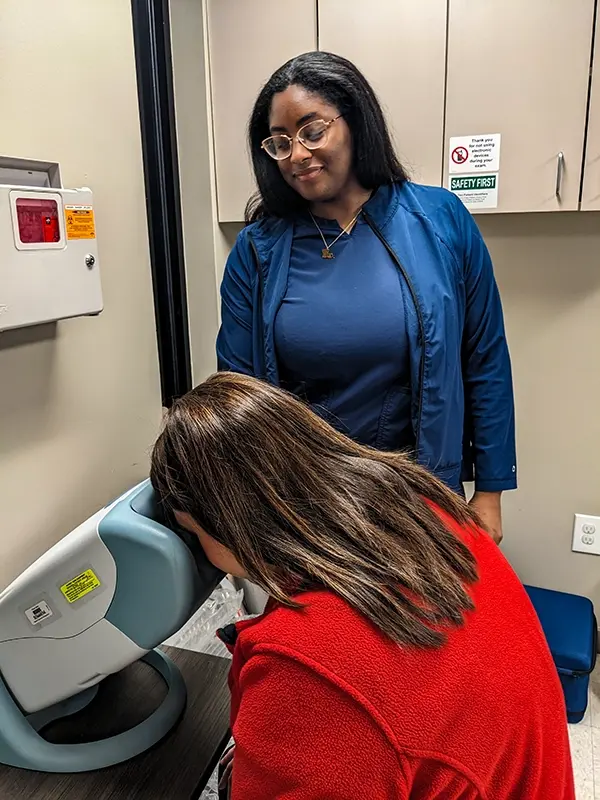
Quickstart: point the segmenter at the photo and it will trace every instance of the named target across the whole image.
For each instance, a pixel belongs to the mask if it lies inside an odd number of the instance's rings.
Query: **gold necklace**
[[[310,216],[318,231],[324,244],[324,247],[321,252],[321,257],[324,259],[333,259],[335,256],[331,249],[336,242],[345,234],[349,232],[349,230],[357,220],[362,210],[362,206],[355,216],[346,226],[336,238],[329,244],[327,242],[321,229],[311,211],[309,211]]]

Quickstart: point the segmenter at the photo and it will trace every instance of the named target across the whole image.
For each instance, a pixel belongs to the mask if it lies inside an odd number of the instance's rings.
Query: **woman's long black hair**
[[[269,136],[269,118],[273,96],[294,84],[319,96],[338,109],[349,126],[352,136],[354,173],[360,185],[367,190],[373,190],[383,185],[406,181],[408,177],[395,153],[381,106],[374,91],[366,79],[353,63],[340,56],[325,52],[310,52],[293,58],[275,72],[260,92],[251,115],[248,132],[249,145],[258,191],[248,202],[244,217],[247,224],[268,216],[288,217],[305,209],[307,202],[286,183],[275,160],[269,157],[261,147],[262,141]]]

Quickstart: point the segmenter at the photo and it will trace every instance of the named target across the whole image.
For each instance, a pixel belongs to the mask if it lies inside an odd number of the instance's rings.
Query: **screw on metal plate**
[[[93,268],[96,262],[95,256],[91,254],[87,254],[89,255],[86,255],[85,260],[86,265],[89,269]]]

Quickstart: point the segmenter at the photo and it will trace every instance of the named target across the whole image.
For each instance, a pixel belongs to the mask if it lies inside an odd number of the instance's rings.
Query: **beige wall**
[[[197,0],[170,0],[172,57],[183,220],[193,381],[199,383],[216,369],[215,341],[220,317],[219,289],[224,266],[229,252],[242,225],[234,223],[218,224],[215,172],[214,146],[211,110],[207,31],[204,3]]]
[[[513,362],[517,413],[519,473],[520,490],[505,496],[505,552],[524,580],[541,586],[586,594],[600,610],[600,557],[570,552],[574,513],[600,515],[600,213],[570,213],[485,216],[476,218],[492,254],[503,299]]]
[[[0,335],[0,588],[56,540],[109,499],[147,474],[147,454],[160,418],[160,393],[148,247],[130,5],[123,0],[39,2],[35,0],[0,0],[0,154],[60,161],[65,186],[88,185],[94,190],[105,310],[100,317],[74,320]]]
[[[208,96],[209,90],[204,44],[203,3],[198,0],[171,0],[170,5],[173,74],[179,159],[185,256],[189,310],[189,322],[193,379],[196,384],[216,370],[215,341],[218,325],[217,281],[215,271],[215,248],[219,247],[221,237],[216,221],[216,206]]]

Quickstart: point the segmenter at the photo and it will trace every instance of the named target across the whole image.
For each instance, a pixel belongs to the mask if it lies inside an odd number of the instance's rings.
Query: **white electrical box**
[[[78,316],[95,315],[101,312],[103,307],[97,247],[93,197],[90,189],[62,189],[59,164],[0,157],[0,331],[50,322]]]

